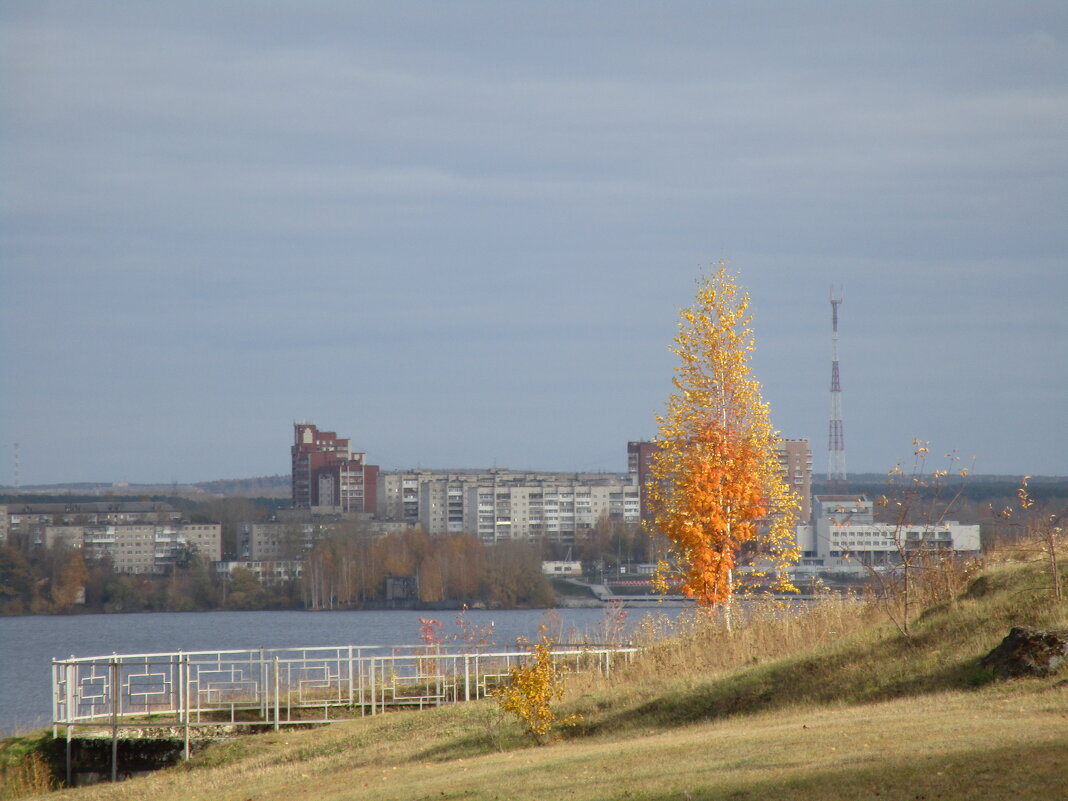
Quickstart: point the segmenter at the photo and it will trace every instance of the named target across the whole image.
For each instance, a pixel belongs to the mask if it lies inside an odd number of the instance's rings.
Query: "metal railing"
[[[373,715],[404,708],[420,708],[483,698],[495,687],[506,682],[511,669],[531,656],[527,650],[495,650],[485,647],[436,645],[352,646],[131,654],[52,660],[52,705],[53,735],[58,736],[59,727],[66,727],[68,740],[74,727],[111,727],[113,739],[120,729],[142,727],[181,727],[188,743],[190,729],[223,725],[274,726],[325,722],[355,715]],[[636,648],[598,645],[556,646],[552,652],[555,661],[572,671],[610,673],[613,659],[631,659]]]

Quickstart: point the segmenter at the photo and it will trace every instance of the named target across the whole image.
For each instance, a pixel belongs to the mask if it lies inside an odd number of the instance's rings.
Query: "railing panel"
[[[330,720],[332,709],[345,708],[355,714],[377,714],[391,709],[432,706],[487,697],[494,688],[508,682],[510,670],[531,655],[525,650],[494,650],[488,647],[446,646],[344,646],[332,647],[180,652],[107,656],[53,660],[53,727],[97,724],[130,727],[167,718],[184,727],[215,726],[227,721],[259,726]],[[554,648],[553,658],[573,671],[608,672],[613,654],[631,655],[638,649],[613,646],[585,646]]]

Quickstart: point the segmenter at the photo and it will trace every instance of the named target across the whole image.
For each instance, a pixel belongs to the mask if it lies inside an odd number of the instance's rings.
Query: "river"
[[[158,652],[355,645],[395,645],[420,643],[420,618],[434,618],[443,622],[442,633],[447,636],[461,633],[455,622],[456,611],[311,611],[173,613],[0,617],[0,736],[42,728],[51,722],[51,660],[55,658]],[[561,641],[602,640],[611,623],[612,610],[597,608],[547,610],[468,610],[465,618],[476,627],[492,627],[492,642],[506,647],[514,645],[517,636],[535,637],[540,623],[548,623],[550,635]],[[628,610],[623,624],[629,631],[648,613],[644,610]],[[668,607],[661,612],[674,618],[681,610]]]

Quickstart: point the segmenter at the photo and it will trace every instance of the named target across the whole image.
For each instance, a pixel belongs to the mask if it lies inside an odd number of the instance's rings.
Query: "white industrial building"
[[[953,552],[962,554],[977,553],[980,549],[979,525],[963,524],[953,521],[896,525],[874,522],[874,503],[864,495],[816,495],[813,500],[813,520],[811,524],[798,527],[798,544],[803,554],[799,566],[802,572],[838,571],[849,572],[863,571],[873,566],[899,564],[902,554],[920,550]]]

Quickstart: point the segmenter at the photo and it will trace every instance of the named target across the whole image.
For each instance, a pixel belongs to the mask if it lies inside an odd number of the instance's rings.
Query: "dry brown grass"
[[[628,678],[638,681],[656,676],[677,678],[692,675],[704,676],[764,662],[833,643],[869,629],[880,620],[878,611],[868,603],[848,595],[826,594],[802,606],[774,601],[753,601],[737,605],[729,628],[723,615],[716,616],[700,611],[681,616],[674,625],[663,617],[648,617],[640,624],[637,632],[638,642],[645,649],[642,657],[634,662],[624,675]]]
[[[8,738],[0,751],[0,801],[5,801],[47,791],[56,784],[50,765],[38,750],[43,738],[38,736]]]
[[[956,692],[930,696],[921,704],[910,698],[849,708],[803,708],[635,733],[627,737],[597,737],[545,747],[491,751],[467,758],[440,759],[444,747],[468,729],[455,709],[423,713],[400,713],[391,721],[353,721],[318,730],[265,735],[244,758],[213,768],[168,771],[146,779],[67,792],[55,797],[102,801],[151,798],[155,801],[242,801],[249,799],[292,801],[451,799],[790,799],[820,801],[859,799],[1046,799],[1059,797],[1068,768],[1068,708],[1064,691],[1047,682],[1028,682],[1026,687],[992,687],[977,694]]]

